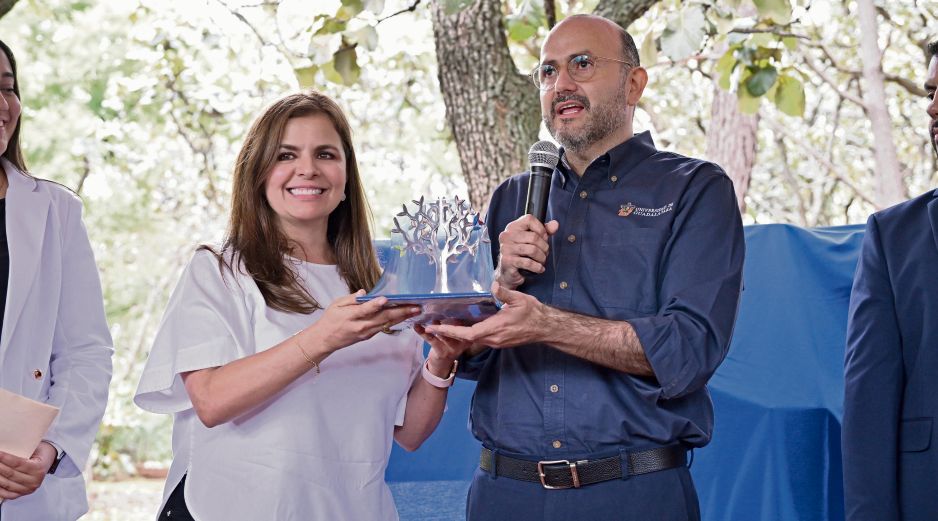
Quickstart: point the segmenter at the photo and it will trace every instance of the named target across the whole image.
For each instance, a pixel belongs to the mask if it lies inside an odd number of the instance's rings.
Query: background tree
[[[17,2],[19,0],[0,0],[0,19],[9,12]]]
[[[544,1],[335,0],[311,3],[304,1],[211,0],[197,8],[188,0],[101,2],[94,0],[21,0],[0,21],[0,35],[18,54],[24,102],[24,147],[32,171],[75,188],[84,199],[86,221],[102,274],[108,316],[117,347],[112,395],[95,459],[97,476],[132,474],[134,462],[169,458],[169,418],[143,413],[130,403],[139,372],[173,284],[198,243],[219,241],[225,224],[231,165],[247,126],[268,102],[302,86],[312,86],[338,98],[349,113],[376,222],[376,235],[386,236],[401,203],[422,195],[471,196],[479,209],[497,180],[525,168],[527,148],[540,135],[536,91],[525,75],[534,65],[550,19]],[[860,25],[859,4],[834,0],[615,1],[565,0],[552,3],[557,20],[576,12],[601,12],[629,26],[652,78],[635,119],[638,130],[650,130],[660,148],[719,160],[736,180],[746,222],[777,222],[816,226],[862,222],[871,210],[888,203],[879,185],[871,105],[884,104],[892,126],[899,175],[909,195],[938,186],[938,168],[928,143],[921,82],[927,63],[923,44],[936,37],[936,9],[929,3],[905,0],[874,5],[884,94],[872,95],[864,72],[870,62],[856,50],[872,31]]]

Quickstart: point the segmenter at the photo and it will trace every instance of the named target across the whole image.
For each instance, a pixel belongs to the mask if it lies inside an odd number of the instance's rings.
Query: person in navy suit
[[[846,520],[851,521],[938,521],[938,338],[938,189],[872,215],[868,222],[850,300],[845,363],[845,395],[842,440]],[[938,154],[938,101],[934,98],[938,84],[938,40],[927,46],[930,60],[925,88],[928,94],[929,135],[932,146]]]

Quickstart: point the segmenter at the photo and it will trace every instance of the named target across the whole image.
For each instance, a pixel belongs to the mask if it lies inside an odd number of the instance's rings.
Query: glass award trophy
[[[381,295],[388,299],[388,306],[403,305],[420,305],[423,313],[395,326],[398,330],[411,324],[425,324],[433,322],[471,324],[485,319],[498,311],[498,305],[490,290],[494,274],[487,229],[469,203],[456,197],[452,199],[439,198],[434,202],[427,202],[422,198],[412,201],[417,206],[410,211],[406,204],[393,220],[394,226],[391,231],[392,248],[380,279],[372,291],[356,300],[363,303]]]

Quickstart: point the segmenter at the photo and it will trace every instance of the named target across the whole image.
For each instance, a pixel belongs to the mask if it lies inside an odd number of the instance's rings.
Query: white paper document
[[[0,389],[0,451],[24,458],[29,458],[33,453],[59,412],[58,408]]]

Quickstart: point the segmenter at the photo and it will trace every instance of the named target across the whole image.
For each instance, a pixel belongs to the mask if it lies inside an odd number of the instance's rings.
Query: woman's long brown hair
[[[327,239],[334,251],[339,273],[351,290],[372,289],[381,275],[370,232],[371,214],[362,185],[348,122],[340,107],[330,98],[318,92],[310,91],[287,96],[272,104],[253,124],[238,155],[234,171],[231,214],[222,251],[232,253],[232,269],[241,262],[249,275],[255,280],[268,306],[281,311],[308,314],[322,307],[304,288],[298,279],[293,263],[286,257],[294,246],[277,224],[277,218],[265,196],[265,182],[275,162],[286,123],[291,118],[322,114],[328,117],[341,139],[346,157],[346,175],[345,198],[328,217]],[[219,251],[218,256],[220,264],[224,264],[224,257]]]
[[[21,114],[17,123],[16,127],[9,140],[5,151],[3,152],[2,157],[8,160],[22,172],[27,174],[27,170],[24,157],[21,150],[19,137],[23,123]],[[14,80],[13,89],[15,96],[20,100],[19,82],[17,76],[17,66],[15,58],[11,49],[0,39],[0,49],[7,57],[11,65]]]

